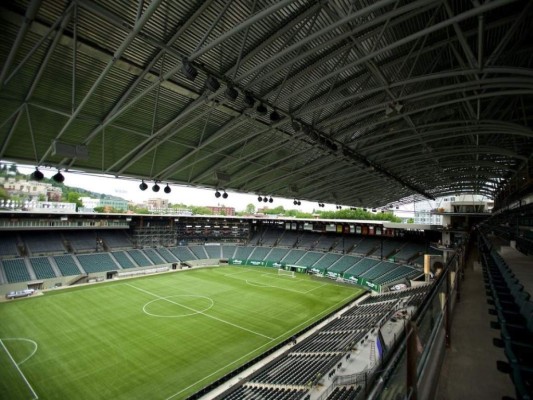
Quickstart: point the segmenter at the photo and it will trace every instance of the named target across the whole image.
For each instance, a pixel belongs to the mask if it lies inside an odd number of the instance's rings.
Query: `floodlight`
[[[225,92],[225,98],[231,101],[235,101],[236,100],[238,96],[238,92],[234,87],[230,86],[228,86]]]
[[[273,203],[273,201],[274,201],[272,197],[269,198],[269,203]]]
[[[220,87],[220,84],[216,78],[210,75],[207,78],[205,83],[207,88],[212,92],[216,92]]]
[[[217,190],[216,189],[215,196],[216,198],[220,198],[221,197],[221,193]]]
[[[256,110],[258,114],[263,116],[266,115],[268,110],[267,110],[266,106],[265,106],[261,103],[257,106]]]
[[[262,202],[262,197],[260,196],[258,196],[257,200],[259,201],[257,202]]]
[[[41,181],[44,177],[43,173],[40,171],[39,171],[38,167],[36,167],[34,172],[31,174],[31,178],[36,181]]]
[[[299,206],[301,205],[301,201],[299,199],[297,202],[298,207]]]
[[[222,195],[223,199],[227,199],[228,197],[228,195],[226,191],[224,191],[224,193]]]
[[[251,108],[252,107],[255,105],[255,100],[253,96],[248,92],[246,92],[244,96],[244,103],[245,103],[247,107]]]
[[[273,110],[270,114],[270,119],[272,122],[276,122],[280,120],[281,118],[280,114],[275,110]]]
[[[266,202],[264,203],[268,202],[268,199],[265,195],[263,198],[263,202]]]
[[[59,183],[63,183],[65,179],[65,178],[61,173],[59,169],[58,171],[52,178],[55,182]]]
[[[198,74],[198,72],[190,62],[185,57],[182,61],[182,65],[181,70],[184,75],[188,80],[193,81],[194,81],[196,77]]]
[[[143,179],[141,183],[139,186],[139,187],[141,191],[145,191],[148,187],[148,186],[144,181]]]
[[[160,188],[160,187],[157,183],[156,181],[152,187],[153,192],[159,192]]]
[[[165,188],[164,187],[164,192],[167,194],[171,193],[171,189],[168,184],[168,182]]]

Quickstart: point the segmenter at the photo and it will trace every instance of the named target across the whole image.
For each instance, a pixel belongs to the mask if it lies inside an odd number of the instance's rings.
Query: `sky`
[[[64,184],[71,187],[77,187],[91,191],[120,197],[133,202],[140,203],[152,198],[163,198],[174,204],[181,203],[188,205],[205,206],[221,206],[234,207],[236,211],[243,211],[249,203],[253,204],[257,209],[266,206],[273,208],[281,205],[286,209],[296,209],[306,212],[317,210],[336,211],[335,204],[325,204],[325,208],[319,208],[316,202],[301,201],[301,205],[296,207],[293,203],[294,199],[280,198],[273,196],[274,202],[270,203],[258,202],[256,194],[246,194],[228,191],[228,199],[215,198],[215,191],[211,189],[205,189],[171,184],[171,193],[167,194],[163,191],[165,184],[160,184],[161,189],[157,194],[151,190],[153,183],[147,181],[148,189],[144,191],[139,190],[140,180],[117,178],[113,176],[89,174],[76,171],[70,172],[60,171],[65,177]],[[415,210],[428,210],[436,207],[430,200],[400,206],[400,210],[394,210],[395,214],[401,217],[412,217]],[[22,174],[30,174],[35,170],[34,166],[16,164],[18,169]],[[47,168],[39,168],[46,178],[51,178],[58,170]],[[2,161],[2,163],[12,164],[10,162]]]

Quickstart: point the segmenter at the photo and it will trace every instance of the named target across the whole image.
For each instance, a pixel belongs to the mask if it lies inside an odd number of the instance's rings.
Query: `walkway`
[[[436,400],[451,400],[464,399],[475,400],[500,399],[504,396],[515,397],[514,387],[509,375],[499,372],[496,368],[496,360],[506,360],[503,349],[497,348],[493,345],[492,339],[499,336],[499,331],[490,328],[490,321],[497,319],[488,313],[489,308],[480,264],[475,263],[478,257],[478,249],[474,247],[469,256],[461,291],[461,301],[457,303],[453,318],[451,337],[452,343],[451,348],[447,350],[444,360],[437,390]]]

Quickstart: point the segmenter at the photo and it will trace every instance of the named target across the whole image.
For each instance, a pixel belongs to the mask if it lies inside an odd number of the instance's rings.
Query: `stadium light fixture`
[[[227,199],[229,195],[228,194],[225,190],[224,193],[222,195],[223,199]]]
[[[164,192],[167,194],[171,193],[171,189],[168,184],[168,182],[165,188],[164,187]]]
[[[160,187],[157,183],[156,181],[152,187],[153,192],[159,192],[160,188]]]
[[[144,181],[143,179],[141,183],[139,186],[139,187],[141,191],[145,191],[148,187],[148,186]]]
[[[299,206],[301,205],[301,201],[299,199],[297,202],[298,207]]]
[[[295,205],[297,205],[297,203],[298,203],[296,199],[293,201],[294,206]]]
[[[262,202],[262,197],[260,196],[258,196],[257,200],[259,201],[257,202]]]
[[[234,102],[238,97],[238,92],[234,87],[230,86],[229,85],[226,89],[225,94],[226,99],[227,99]]]
[[[280,114],[275,110],[273,110],[270,114],[270,120],[273,122],[278,122],[281,118]]]
[[[61,173],[59,169],[58,168],[58,172],[51,178],[56,182],[59,183],[63,183],[65,179],[65,178]]]
[[[34,172],[31,174],[31,178],[36,181],[40,181],[44,178],[44,174],[40,171],[39,171],[38,167],[36,167]]]
[[[182,61],[182,65],[181,70],[184,75],[188,80],[193,81],[194,81],[198,74],[198,72],[190,62],[188,59],[184,58]]]
[[[216,92],[220,87],[220,84],[218,80],[214,77],[210,75],[207,78],[205,83],[207,88],[212,92]]]
[[[267,114],[268,111],[266,106],[265,106],[261,103],[257,106],[256,110],[258,114],[263,116]]]
[[[274,201],[272,197],[269,198],[269,203],[273,203],[273,201]]]
[[[222,197],[221,196],[221,194],[218,190],[218,188],[215,193],[215,197],[218,198]]]
[[[250,108],[255,106],[255,100],[251,93],[247,92],[245,92],[244,98],[244,102],[246,106]]]
[[[268,202],[268,200],[267,196],[264,196],[263,198],[263,202],[266,202],[264,203]]]

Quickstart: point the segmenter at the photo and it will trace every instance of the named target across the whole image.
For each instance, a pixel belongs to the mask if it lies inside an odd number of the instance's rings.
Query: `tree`
[[[9,195],[6,190],[2,187],[0,187],[0,199],[7,200],[9,199]]]
[[[412,224],[414,223],[414,219],[413,218],[409,218],[407,221],[407,223]]]
[[[77,192],[68,192],[67,195],[66,200],[67,198],[67,202],[76,204],[76,209],[77,209],[83,206],[83,204],[81,200],[80,201],[81,194]]]
[[[246,214],[254,214],[256,210],[256,208],[254,204],[250,203],[246,206],[245,210]]]

